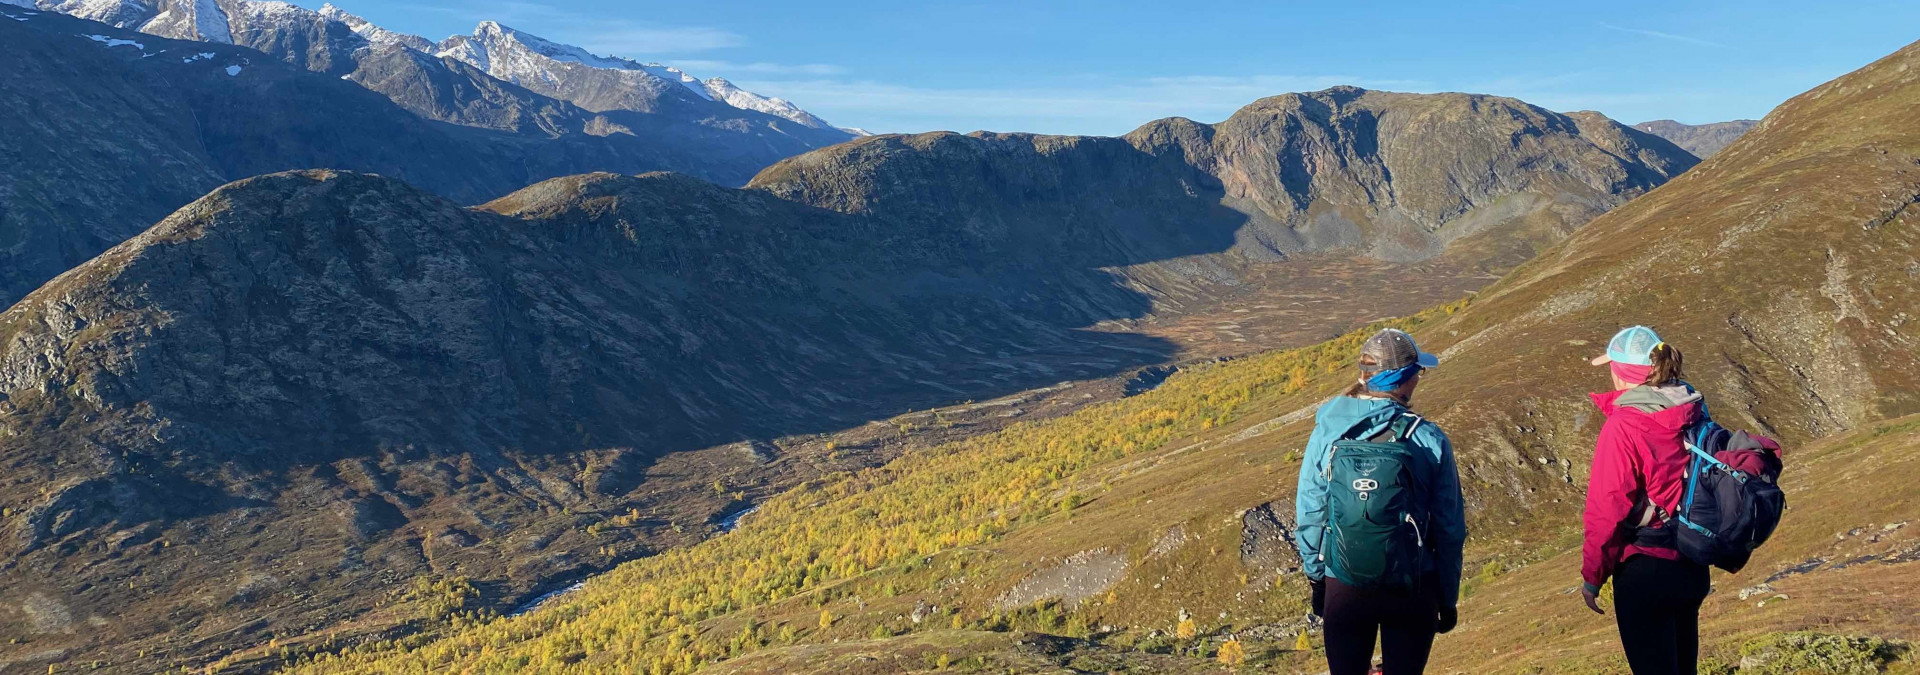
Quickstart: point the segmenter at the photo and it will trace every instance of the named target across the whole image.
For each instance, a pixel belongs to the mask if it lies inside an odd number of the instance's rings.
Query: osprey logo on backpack
[[[1368,440],[1345,439],[1334,442],[1324,470],[1328,487],[1326,542],[1321,546],[1331,575],[1349,585],[1361,588],[1412,589],[1425,564],[1424,528],[1429,519],[1426,490],[1433,460],[1429,454],[1408,441],[1423,419],[1406,412],[1392,422],[1385,431]]]

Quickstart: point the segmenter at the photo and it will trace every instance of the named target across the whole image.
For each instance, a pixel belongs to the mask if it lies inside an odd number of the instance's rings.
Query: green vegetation
[[[887,466],[809,483],[767,502],[754,519],[731,535],[619,567],[554,608],[450,632],[440,639],[419,638],[303,660],[295,673],[372,672],[559,673],[564,672],[683,673],[763,646],[759,640],[737,640],[738,630],[711,630],[710,620],[799,597],[819,606],[850,594],[849,582],[883,570],[909,570],[936,557],[997,540],[1013,530],[1073,509],[1060,495],[1074,475],[1092,467],[1157,449],[1170,441],[1234,420],[1252,404],[1296,393],[1341,368],[1374,326],[1322,344],[1187,370],[1148,394],[1089,408],[1058,419],[1014,426],[999,432],[904,457]],[[816,643],[870,632],[874,638],[895,636],[895,625],[845,626],[824,608],[815,626],[795,629],[799,641]],[[1031,621],[1056,633],[1086,633],[1085,624],[1048,607],[1032,609]],[[1408,328],[1461,307],[1463,301],[1388,325]],[[960,577],[970,562],[966,555],[945,555],[943,573]],[[900,577],[937,583],[938,574],[913,574]],[[981,622],[1007,624],[1009,617],[994,617]]]
[[[1909,645],[1876,637],[1852,637],[1815,632],[1798,631],[1769,634],[1740,647],[1740,663],[1736,671],[1741,675],[1799,675],[1803,673],[1814,673],[1840,675],[1876,675],[1883,672],[1888,665],[1900,659],[1912,649]]]

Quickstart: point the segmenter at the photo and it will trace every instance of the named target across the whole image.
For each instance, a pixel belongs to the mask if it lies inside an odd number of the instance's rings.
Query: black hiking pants
[[[1634,675],[1695,675],[1699,649],[1698,626],[1699,609],[1710,588],[1708,567],[1684,560],[1676,561],[1645,555],[1636,555],[1624,562],[1614,576],[1614,609],[1626,658]]]
[[[1435,636],[1437,613],[1430,600],[1418,592],[1389,591],[1354,588],[1329,575],[1326,579],[1326,595],[1324,611],[1324,635],[1330,675],[1366,675],[1371,670],[1376,634],[1379,640],[1384,675],[1420,675],[1426,666]]]

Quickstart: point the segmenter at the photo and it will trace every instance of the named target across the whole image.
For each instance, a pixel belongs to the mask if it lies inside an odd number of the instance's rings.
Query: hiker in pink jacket
[[[1673,544],[1670,519],[1682,497],[1690,455],[1682,440],[1687,429],[1705,416],[1702,396],[1683,381],[1681,354],[1649,328],[1637,325],[1621,331],[1610,341],[1606,354],[1593,360],[1594,365],[1609,365],[1614,390],[1591,395],[1605,420],[1596,445],[1583,518],[1585,529],[1582,566],[1584,603],[1596,613],[1603,613],[1596,598],[1609,579],[1613,580],[1615,614],[1628,663],[1635,675],[1694,675],[1698,652],[1698,611],[1710,587],[1708,568],[1684,558]]]

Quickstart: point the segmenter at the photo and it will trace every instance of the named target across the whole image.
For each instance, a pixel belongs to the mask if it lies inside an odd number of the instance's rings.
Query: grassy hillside
[[[1920,406],[1913,331],[1920,176],[1920,47],[1911,47],[1786,103],[1750,134],[1693,172],[1601,218],[1478,296],[1401,322],[1444,357],[1415,404],[1450,431],[1460,455],[1472,523],[1463,629],[1442,639],[1437,664],[1444,673],[1620,672],[1610,620],[1584,613],[1577,600],[1577,517],[1591,441],[1600,424],[1581,394],[1605,382],[1585,361],[1619,325],[1650,322],[1689,353],[1690,372],[1724,423],[1773,433],[1793,446],[1786,482],[1792,507],[1782,533],[1741,575],[1716,574],[1705,630],[1718,673],[1911,672],[1920,561],[1914,485]],[[852,672],[953,669],[1001,672],[1200,672],[1225,668],[1317,672],[1319,658],[1285,540],[1290,488],[1312,405],[1341,387],[1362,331],[1325,344],[1194,369],[1141,396],[904,458],[884,468],[819,482],[776,499],[733,535],[622,567],[558,606],[526,617],[457,626],[442,639],[372,646],[316,659],[285,651],[301,673],[378,672]]]
[[[551,610],[474,626],[459,618],[447,640],[360,648],[342,656],[302,657],[296,645],[282,652],[303,664],[292,672],[686,672],[707,667],[726,673],[1057,672],[1224,672],[1218,653],[1231,636],[1248,654],[1239,671],[1316,672],[1319,640],[1304,620],[1303,586],[1287,567],[1265,567],[1250,537],[1263,505],[1290,485],[1308,420],[1289,411],[1317,400],[1342,379],[1362,331],[1322,346],[1271,354],[1176,375],[1159,390],[1056,420],[902,459],[889,467],[814,485],[775,500],[736,532],[692,548],[628,564]],[[1878,425],[1795,450],[1785,482],[1793,503],[1788,525],[1740,576],[1716,575],[1705,630],[1712,662],[1730,666],[1748,658],[1751,672],[1871,672],[1821,669],[1887,661],[1901,673],[1902,643],[1920,639],[1912,590],[1920,579],[1920,526],[1903,524],[1920,510],[1920,494],[1906,488],[1920,478],[1920,416]],[[1574,523],[1542,524],[1526,543],[1475,536],[1461,629],[1440,642],[1436,673],[1623,672],[1608,619],[1587,614],[1573,594],[1578,569]],[[1395,325],[1420,330],[1467,308],[1460,302]],[[1099,569],[1105,555],[1126,561],[1117,576]],[[1861,493],[1894,495],[1865,503]]]
[[[1030,559],[999,553],[1012,533],[1026,537],[1065,526],[1095,539],[1104,513],[1149,504],[1155,497],[1137,491],[1117,492],[1112,483],[1150,468],[1137,463],[1184,455],[1168,443],[1201,435],[1214,437],[1252,410],[1272,409],[1284,401],[1310,401],[1323,393],[1307,390],[1343,368],[1364,332],[1312,347],[1273,353],[1178,375],[1151,393],[903,458],[888,466],[811,484],[769,502],[735,532],[698,546],[631,563],[595,581],[557,608],[462,629],[444,640],[415,645],[378,645],[339,657],[325,657],[300,672],[433,672],[692,671],[696,665],[781,643],[891,636],[916,624],[905,619],[921,601],[932,607],[917,625],[986,629],[1030,628],[1083,636],[1094,632],[1104,615],[1052,607],[996,607],[993,597],[1005,589],[989,582],[1020,570]],[[1242,595],[1241,605],[1299,608],[1293,593]],[[1459,308],[1458,303],[1397,324],[1410,328]],[[1141,612],[1116,596],[1098,601],[1116,612]],[[1179,510],[1150,510],[1166,518]]]

